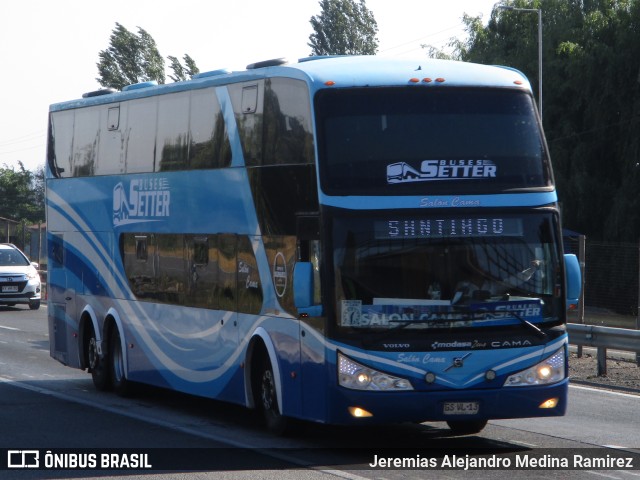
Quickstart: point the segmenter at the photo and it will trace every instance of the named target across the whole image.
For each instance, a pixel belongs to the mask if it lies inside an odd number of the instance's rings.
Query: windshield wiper
[[[516,319],[524,326],[540,337],[545,339],[548,335],[538,327],[521,316],[513,311],[508,311],[509,315]],[[481,310],[477,310],[477,312],[488,314],[492,313],[492,311],[487,309],[483,309]],[[478,319],[481,320],[494,320],[490,318],[488,319],[484,318],[486,319]]]

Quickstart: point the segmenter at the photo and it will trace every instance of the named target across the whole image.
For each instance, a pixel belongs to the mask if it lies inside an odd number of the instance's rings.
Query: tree
[[[378,28],[372,12],[366,8],[365,0],[320,0],[321,12],[319,16],[313,16],[310,21],[314,31],[310,36],[308,45],[312,48],[311,56],[330,55],[372,55],[377,52],[378,44],[377,36]]]
[[[115,27],[110,37],[110,44],[107,49],[99,52],[99,60],[97,64],[100,76],[97,80],[101,86],[121,90],[124,86],[147,81],[155,81],[159,84],[165,84],[165,63],[152,36],[142,28],[138,27],[138,35],[134,34],[117,22]],[[176,57],[169,56],[170,68],[175,75],[169,77],[174,81],[184,81],[199,72],[195,62],[189,55],[185,54],[183,58],[185,62],[184,67]]]
[[[518,8],[541,8],[543,13],[543,37],[544,127],[553,164],[562,208],[564,226],[588,235],[591,239],[614,241],[636,241],[640,235],[640,156],[640,90],[638,64],[640,53],[640,3],[636,0],[515,0],[509,3]],[[535,15],[505,10],[494,9],[485,27],[479,17],[464,16],[468,37],[467,41],[459,42],[457,52],[462,60],[480,63],[508,65],[520,69],[530,78],[537,78],[537,19]]]
[[[103,50],[99,54],[98,68],[100,76],[97,80],[103,87],[121,89],[127,85],[147,81],[157,81],[160,85],[165,82],[164,61],[157,48],[155,41],[144,29],[138,27],[138,35],[131,32],[117,22],[110,38],[110,45],[107,50]]]
[[[25,170],[23,163],[19,162],[19,171],[13,167],[9,168],[6,164],[0,171],[0,217],[16,220],[23,220],[34,223],[44,219],[44,168],[34,175],[31,171]]]
[[[186,53],[183,58],[185,65],[183,66],[180,61],[174,56],[170,56],[166,57],[170,60],[170,67],[175,75],[169,75],[171,79],[175,82],[188,80],[190,78],[199,73],[199,69],[196,64],[194,60]]]

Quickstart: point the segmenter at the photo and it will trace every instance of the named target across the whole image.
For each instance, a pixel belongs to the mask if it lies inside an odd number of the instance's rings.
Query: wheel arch
[[[248,345],[245,358],[245,370],[244,374],[246,405],[249,408],[256,408],[255,401],[255,393],[253,390],[253,379],[262,357],[266,356],[270,362],[273,371],[274,379],[276,386],[276,392],[279,411],[283,415],[282,399],[283,401],[281,371],[275,347],[267,331],[263,328],[259,326],[253,333]]]

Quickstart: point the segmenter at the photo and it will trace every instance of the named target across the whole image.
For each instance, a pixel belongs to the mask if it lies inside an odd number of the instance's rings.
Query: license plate
[[[13,293],[18,292],[18,286],[3,286],[2,288],[2,292],[5,293]]]
[[[479,413],[479,402],[445,402],[444,404],[443,411],[444,415],[473,415]]]

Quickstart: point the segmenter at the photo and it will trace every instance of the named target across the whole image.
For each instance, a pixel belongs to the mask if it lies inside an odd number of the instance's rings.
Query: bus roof
[[[491,66],[455,61],[424,58],[412,59],[403,59],[372,56],[319,56],[300,59],[297,63],[286,63],[279,60],[260,62],[248,66],[246,71],[231,72],[226,69],[204,72],[190,80],[157,86],[154,82],[146,82],[125,87],[122,92],[107,90],[92,92],[79,99],[54,104],[49,108],[52,112],[94,105],[106,104],[188,90],[248,81],[271,77],[286,77],[302,79],[309,83],[312,93],[321,88],[371,87],[415,85],[416,88],[434,86],[469,86],[518,88],[530,91],[530,83],[522,73],[513,68],[498,66]]]

